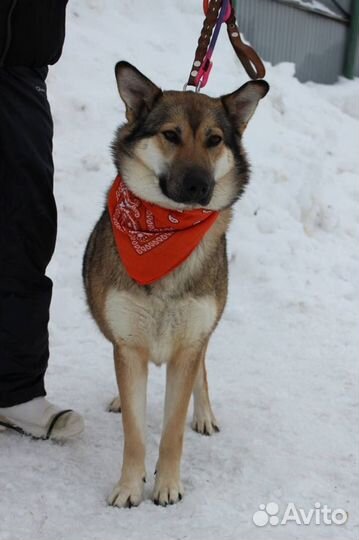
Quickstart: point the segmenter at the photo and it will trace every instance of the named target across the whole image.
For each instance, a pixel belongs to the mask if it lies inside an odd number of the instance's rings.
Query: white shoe
[[[7,428],[12,429],[22,434],[30,435],[35,438],[56,440],[61,441],[77,436],[84,430],[84,422],[82,417],[77,413],[68,409],[64,410],[51,403],[44,397],[39,397],[32,400],[12,407],[0,408],[0,428]]]

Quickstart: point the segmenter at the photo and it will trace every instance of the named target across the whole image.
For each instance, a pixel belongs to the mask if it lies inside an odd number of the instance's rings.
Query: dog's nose
[[[190,171],[185,174],[183,181],[183,202],[191,202],[200,204],[206,206],[209,202],[212,194],[214,181],[206,174],[202,172],[196,171]]]

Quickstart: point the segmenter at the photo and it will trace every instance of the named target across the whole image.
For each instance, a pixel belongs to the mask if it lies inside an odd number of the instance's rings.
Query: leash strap
[[[264,78],[266,73],[264,65],[259,56],[253,48],[242,41],[239,28],[236,21],[235,11],[232,5],[231,14],[227,21],[227,32],[232,45],[237,55],[249,77],[254,80]]]
[[[227,25],[227,32],[231,43],[237,55],[248,75],[253,79],[263,78],[265,75],[265,68],[260,58],[253,48],[243,42],[241,38],[239,29],[236,20],[235,12],[231,0],[204,0],[203,5],[206,16],[203,25],[190,74],[188,81],[185,87],[192,86],[198,91],[206,85],[211,70],[213,65],[211,59],[221,26],[225,22]]]
[[[203,85],[201,79],[200,84],[196,81],[205,73],[207,73],[207,80],[212,66],[210,61],[205,62],[205,59],[214,27],[217,21],[221,6],[221,0],[211,0],[210,4],[207,3],[207,10],[206,7],[206,1],[204,1],[204,8],[206,15],[198,42],[198,45],[195,54],[195,56],[186,87],[187,86],[194,86],[198,90],[204,86],[207,81],[205,81]]]

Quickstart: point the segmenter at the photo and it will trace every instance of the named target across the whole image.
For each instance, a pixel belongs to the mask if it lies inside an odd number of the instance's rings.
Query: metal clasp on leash
[[[204,57],[201,65],[195,78],[196,92],[200,92],[201,89],[204,88],[207,83],[209,76],[213,66],[213,63],[211,59],[219,34],[222,24],[227,21],[231,14],[232,7],[230,0],[223,0],[223,2],[214,30],[207,52]],[[208,1],[204,0],[204,4],[203,6],[205,15],[207,15],[208,9]]]
[[[198,43],[195,55],[195,59],[193,63],[189,78],[183,89],[186,90],[189,86],[193,87],[197,93],[206,85],[213,66],[212,57],[213,53],[222,23],[226,23],[228,36],[237,56],[250,77],[254,80],[265,77],[265,68],[261,60],[253,48],[243,42],[241,38],[239,29],[236,23],[235,11],[232,4],[232,0],[203,0],[203,8],[206,16]]]
[[[200,92],[201,88],[202,88],[206,85],[211,71],[213,66],[213,63],[210,58],[211,56],[212,51],[208,51],[205,56],[203,60],[202,64],[195,79],[196,88],[196,92]]]

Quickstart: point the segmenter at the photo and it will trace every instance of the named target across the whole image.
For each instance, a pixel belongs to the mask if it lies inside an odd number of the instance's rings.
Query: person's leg
[[[48,68],[16,68],[0,68],[0,287],[0,417],[10,407],[28,402],[45,394],[44,377],[49,356],[48,331],[49,310],[53,283],[44,273],[54,251],[56,236],[56,208],[53,194],[52,119],[46,95],[45,80]],[[37,401],[32,414],[42,415],[47,423],[48,401]]]
[[[2,68],[0,72],[0,288],[0,408],[15,405],[45,394],[44,377],[48,359],[48,332],[47,328],[52,287],[52,282],[45,274],[46,267],[50,260],[54,249],[56,236],[56,208],[53,195],[52,120],[46,94],[45,80],[47,69],[15,68]]]

